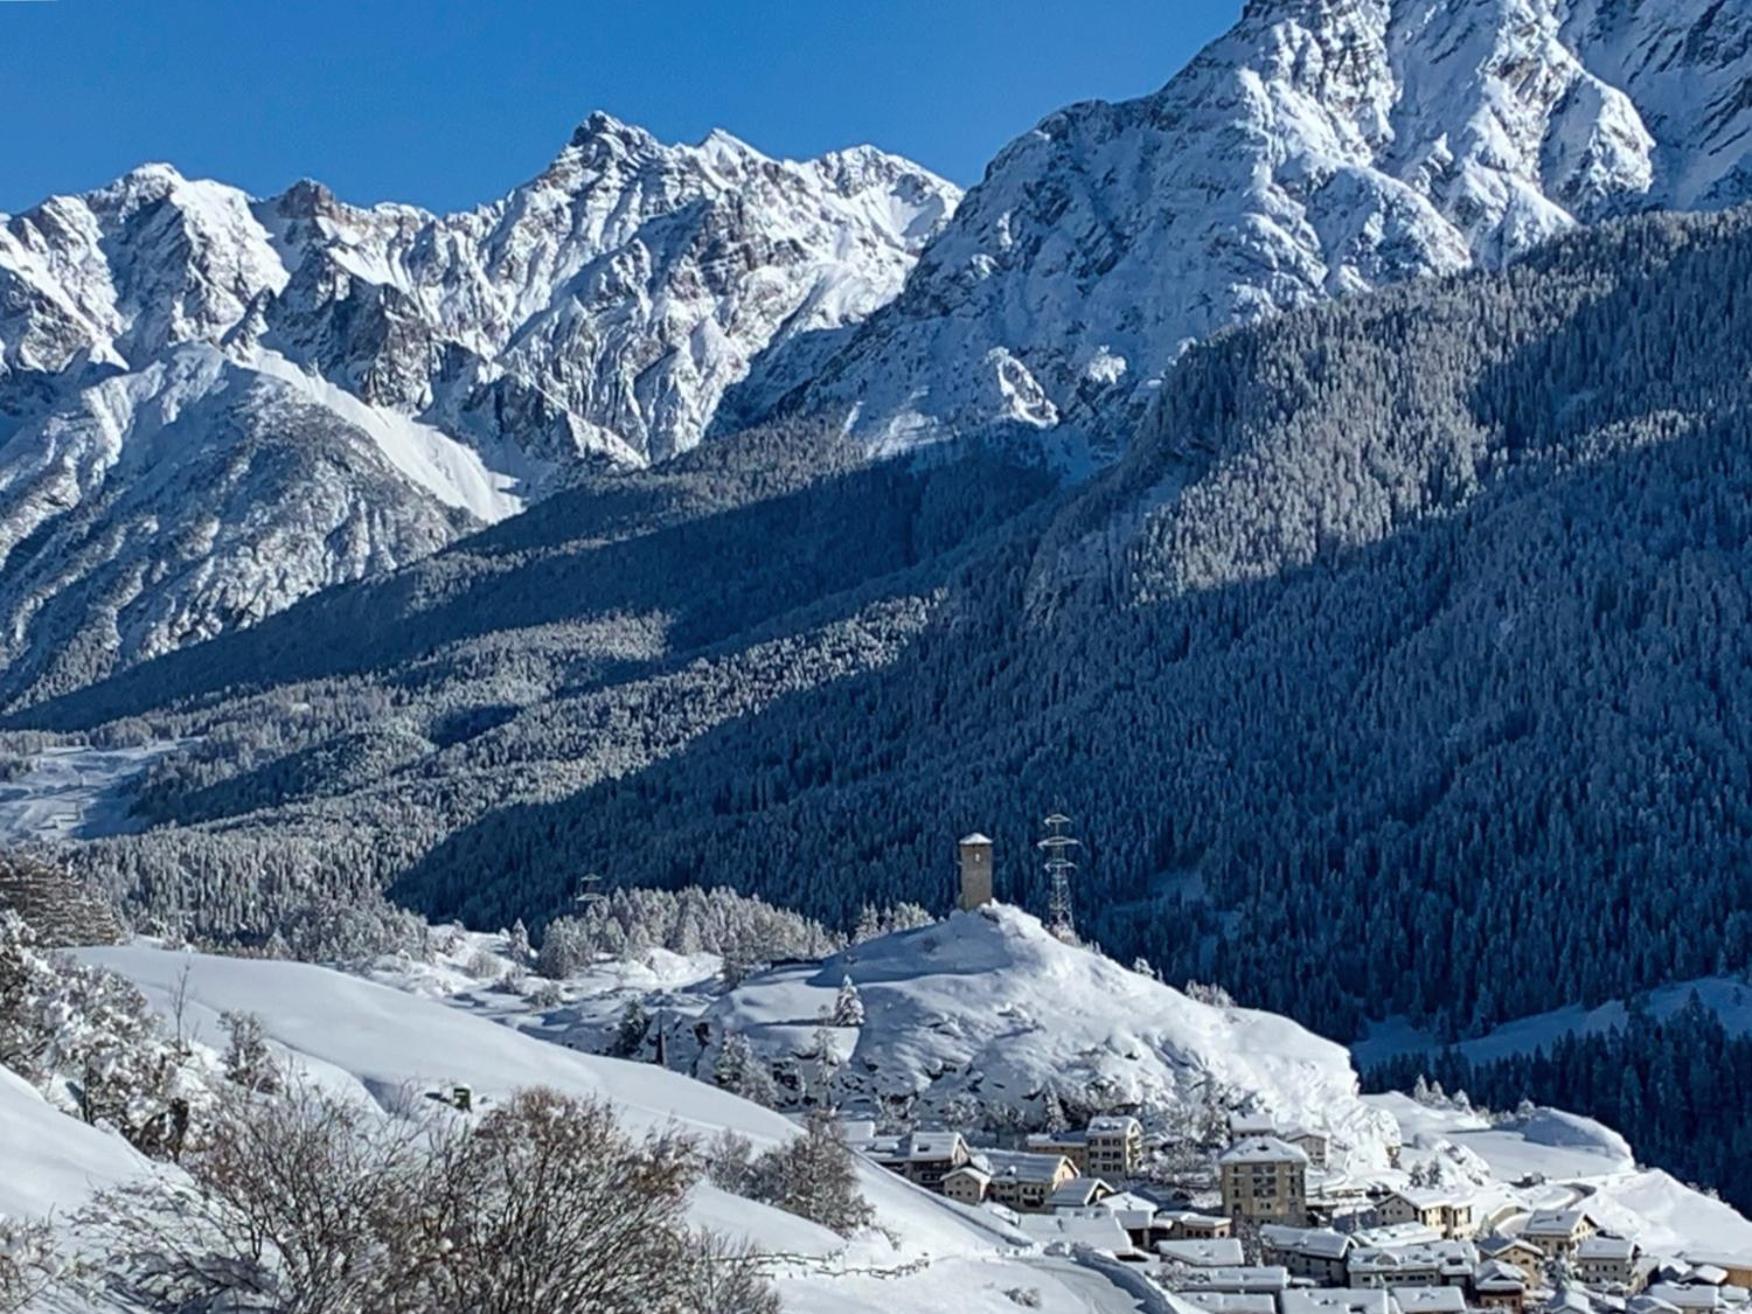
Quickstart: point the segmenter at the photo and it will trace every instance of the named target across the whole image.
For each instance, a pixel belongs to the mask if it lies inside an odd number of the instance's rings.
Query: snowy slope
[[[1624,1003],[1616,1000],[1589,1009],[1577,1004],[1505,1022],[1483,1035],[1455,1042],[1451,1047],[1474,1062],[1484,1062],[1549,1047],[1559,1036],[1600,1034],[1627,1026],[1630,1016]],[[1648,992],[1642,1008],[1656,1022],[1676,1014],[1686,1006],[1694,994],[1734,1034],[1752,1033],[1752,984],[1730,977],[1715,977],[1675,983]],[[1365,1069],[1402,1054],[1431,1052],[1445,1047],[1432,1032],[1412,1026],[1407,1019],[1397,1018],[1375,1024],[1365,1038],[1352,1044],[1351,1051],[1358,1065]]]
[[[1268,313],[1394,281],[1501,263],[1569,226],[1630,208],[1726,206],[1748,195],[1745,85],[1752,74],[1752,5],[1745,0],[1686,0],[1674,5],[1621,0],[1251,0],[1240,22],[1156,94],[1120,104],[1089,102],[1061,110],[1006,147],[920,262],[901,297],[869,321],[793,403],[829,411],[878,448],[897,448],[995,424],[1112,438],[1186,341]]]
[[[696,445],[734,384],[756,410],[805,375],[828,345],[896,292],[919,251],[955,208],[958,190],[915,165],[867,147],[800,162],[772,160],[726,134],[678,147],[600,113],[586,121],[545,171],[498,202],[448,217],[398,205],[350,207],[313,182],[263,200],[153,164],[83,197],[56,197],[0,225],[0,705],[57,693],[127,664],[253,621],[325,586],[385,570],[519,511],[582,466],[634,467]]]
[[[36,1217],[73,1212],[95,1191],[113,1186],[143,1171],[147,1162],[120,1137],[89,1126],[55,1109],[34,1088],[4,1066],[0,1066],[0,1191],[0,1217]]]
[[[1537,1109],[1532,1117],[1497,1125],[1472,1111],[1423,1105],[1400,1093],[1365,1096],[1367,1104],[1397,1120],[1407,1147],[1401,1158],[1405,1168],[1441,1157],[1452,1181],[1465,1175],[1468,1163],[1480,1170],[1478,1201],[1483,1214],[1504,1210],[1503,1231],[1514,1233],[1528,1209],[1582,1205],[1608,1230],[1631,1238],[1655,1254],[1742,1253],[1752,1248],[1752,1222],[1724,1203],[1687,1186],[1663,1171],[1638,1169],[1630,1148],[1619,1134],[1588,1118],[1548,1109]]]
[[[330,1087],[379,1103],[394,1103],[408,1087],[417,1092],[464,1080],[487,1102],[519,1087],[538,1084],[608,1100],[631,1128],[677,1126],[707,1135],[728,1127],[763,1145],[796,1133],[794,1124],[775,1114],[663,1069],[587,1056],[527,1036],[459,1010],[361,979],[310,965],[188,955],[142,945],[80,951],[80,958],[115,970],[139,984],[156,1007],[164,1009],[185,964],[190,968],[187,1013],[198,1041],[221,1039],[218,1014],[228,1008],[256,1011],[272,1044]],[[978,1314],[1015,1310],[1006,1290],[1038,1288],[1047,1314],[1134,1307],[1105,1283],[1056,1271],[1016,1252],[1026,1241],[993,1218],[949,1204],[869,1165],[862,1170],[864,1189],[896,1243],[874,1234],[849,1242],[795,1217],[702,1185],[690,1211],[696,1221],[791,1257],[778,1283],[788,1310],[860,1313],[903,1309]],[[41,1170],[45,1187],[30,1196],[38,1209],[79,1187],[84,1142],[71,1118],[41,1129],[45,1154],[60,1146],[63,1158]]]
[[[1246,1098],[1284,1124],[1326,1128],[1347,1147],[1356,1167],[1385,1163],[1393,1125],[1361,1101],[1346,1051],[1275,1014],[1206,1005],[1089,950],[1065,945],[1049,935],[1038,920],[1012,907],[995,906],[864,943],[821,963],[781,968],[751,979],[704,1011],[716,1046],[728,1030],[740,1033],[771,1062],[795,1061],[812,1052],[823,1014],[830,1017],[842,980],[849,976],[860,992],[867,1018],[861,1028],[832,1028],[842,1065],[834,1089],[840,1102],[916,1100],[915,1117],[940,1116],[958,1098],[1015,1111],[1024,1123],[1042,1125],[1044,1093],[1053,1089],[1068,1106],[1137,1107],[1150,1123],[1180,1110],[1195,1111],[1219,1091]],[[678,1025],[671,1050],[681,1061],[692,1024]]]

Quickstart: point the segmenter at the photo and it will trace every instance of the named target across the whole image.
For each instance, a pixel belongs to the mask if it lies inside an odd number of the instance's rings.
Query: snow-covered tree
[[[810,1220],[845,1236],[867,1228],[874,1220],[874,1211],[863,1196],[857,1180],[856,1164],[837,1122],[828,1113],[819,1111],[809,1116],[803,1134],[755,1159],[752,1167],[750,1191],[753,1197]]]
[[[745,1099],[770,1107],[778,1102],[777,1088],[770,1071],[754,1052],[746,1037],[738,1032],[728,1032],[724,1036],[714,1064],[714,1080],[718,1086]]]
[[[614,1037],[608,1051],[610,1057],[625,1059],[639,1058],[643,1055],[647,1033],[650,1027],[650,1019],[641,1000],[635,998],[628,1003],[623,1011]]]
[[[862,1027],[865,1022],[865,1009],[860,993],[849,975],[843,978],[836,998],[833,1015],[833,1025],[840,1027]]]
[[[226,1077],[231,1081],[247,1089],[257,1091],[271,1091],[277,1088],[280,1078],[270,1052],[260,1018],[255,1013],[240,1011],[227,1011],[221,1014],[221,1023],[227,1034],[227,1045],[223,1059]]]

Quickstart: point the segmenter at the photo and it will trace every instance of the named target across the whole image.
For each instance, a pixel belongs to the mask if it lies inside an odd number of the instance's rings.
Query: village
[[[1397,1149],[1389,1171],[1353,1170],[1346,1161],[1348,1146],[1320,1127],[1279,1125],[1269,1115],[1231,1112],[1226,1119],[1226,1144],[1187,1165],[1185,1148],[1147,1134],[1144,1122],[1130,1111],[1091,1116],[1082,1128],[1028,1133],[1009,1144],[975,1144],[975,1133],[932,1128],[885,1134],[868,1118],[840,1119],[848,1144],[903,1179],[964,1206],[991,1212],[1046,1249],[1111,1256],[1203,1314],[1703,1314],[1752,1309],[1752,1254],[1646,1253],[1632,1238],[1614,1234],[1588,1208],[1587,1187],[1555,1188],[1565,1204],[1529,1206],[1524,1196],[1445,1179],[1438,1161],[1401,1171]],[[973,912],[993,902],[992,840],[978,833],[959,843],[960,909]],[[1053,921],[1057,934],[1072,935],[1063,817],[1048,818]],[[1179,1173],[1160,1173],[1164,1150],[1179,1149]]]
[[[1277,1128],[1266,1118],[1234,1116],[1229,1146],[1213,1158],[1217,1199],[1167,1198],[1159,1183],[1142,1180],[1148,1150],[1142,1122],[1126,1114],[1093,1118],[1082,1130],[1028,1135],[1023,1149],[976,1146],[957,1131],[917,1131],[884,1137],[869,1122],[845,1122],[847,1141],[891,1172],[960,1204],[989,1210],[1045,1246],[1102,1253],[1137,1267],[1159,1286],[1207,1314],[1463,1314],[1471,1309],[1566,1314],[1696,1314],[1752,1308],[1752,1256],[1667,1256],[1644,1253],[1634,1242],[1605,1231],[1583,1204],[1526,1211],[1510,1203],[1485,1211],[1464,1186],[1359,1186],[1325,1170],[1332,1147],[1326,1134],[1305,1128]]]

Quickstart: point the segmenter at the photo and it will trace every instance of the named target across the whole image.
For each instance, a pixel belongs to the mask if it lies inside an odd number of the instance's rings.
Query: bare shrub
[[[58,1265],[52,1233],[46,1223],[0,1218],[0,1314],[18,1314],[47,1292],[54,1279]]]
[[[523,1091],[476,1121],[391,1121],[372,1108],[295,1086],[276,1098],[237,1090],[211,1143],[187,1156],[188,1181],[165,1176],[104,1194],[81,1220],[110,1255],[118,1294],[149,1311],[240,1309],[286,1314],[506,1314],[769,1314],[774,1308],[755,1255],[685,1228],[686,1198],[699,1170],[692,1143],[673,1135],[633,1138],[620,1129],[607,1105],[542,1089]]]

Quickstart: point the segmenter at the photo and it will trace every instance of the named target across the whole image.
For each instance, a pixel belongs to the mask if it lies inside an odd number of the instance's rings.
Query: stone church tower
[[[976,832],[961,839],[959,843],[960,871],[960,889],[958,905],[961,910],[970,911],[993,902],[993,840]]]

